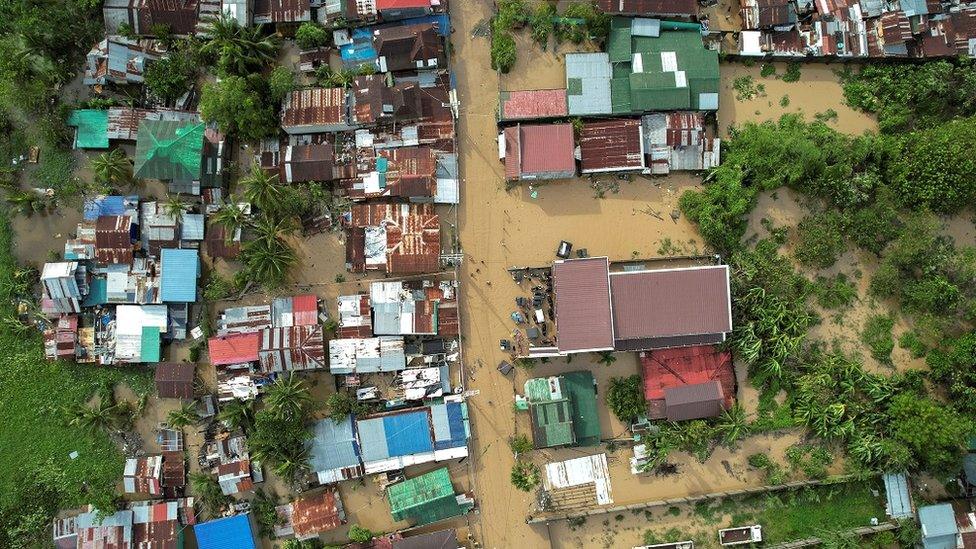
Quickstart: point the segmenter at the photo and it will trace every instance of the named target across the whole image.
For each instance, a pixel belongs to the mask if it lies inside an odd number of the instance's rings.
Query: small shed
[[[412,522],[415,527],[462,515],[471,510],[474,504],[473,500],[462,495],[455,495],[448,468],[444,467],[390,486],[387,490],[387,494],[393,519],[397,521],[407,520]]]
[[[155,379],[158,395],[163,398],[193,399],[193,385],[195,373],[195,365],[187,362],[163,362],[156,365]]]
[[[664,388],[665,412],[668,421],[679,421],[719,416],[724,410],[726,400],[721,384],[716,379],[702,383]]]
[[[955,549],[957,545],[957,538],[959,531],[952,506],[949,502],[941,504],[924,506],[918,509],[918,516],[922,532],[922,546],[926,549]]]
[[[254,537],[249,514],[231,516],[194,525],[194,530],[198,549],[255,549]]]
[[[913,506],[910,494],[907,476],[903,473],[892,474],[888,473],[882,476],[886,491],[886,512],[888,516],[894,519],[901,519],[914,516]]]

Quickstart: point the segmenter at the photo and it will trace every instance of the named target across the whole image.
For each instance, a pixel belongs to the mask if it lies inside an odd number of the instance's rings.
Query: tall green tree
[[[240,180],[239,184],[243,187],[245,198],[256,207],[269,212],[276,212],[284,191],[280,184],[278,175],[265,170],[258,164],[254,164],[249,174]]]
[[[947,406],[930,398],[907,392],[898,395],[892,399],[888,412],[891,419],[890,431],[892,438],[905,445],[912,451],[917,468],[939,474],[951,473],[958,471],[970,438],[974,434],[973,421]]]
[[[242,258],[247,274],[255,281],[269,288],[280,288],[288,279],[292,270],[298,263],[298,257],[295,251],[285,242],[281,240],[257,240],[244,247]]]
[[[224,423],[231,429],[239,429],[247,433],[253,428],[254,420],[254,400],[246,400],[234,399],[221,406],[217,418]]]
[[[647,414],[647,404],[643,392],[643,386],[640,376],[635,375],[624,378],[620,377],[611,377],[606,397],[607,405],[617,418],[625,424]]]
[[[260,75],[252,75],[248,77],[228,76],[215,83],[205,84],[201,95],[200,109],[203,119],[208,122],[214,122],[223,133],[237,137],[246,142],[253,142],[275,133],[278,127],[276,116],[277,105],[269,103],[267,99],[267,84]]]
[[[287,376],[279,376],[268,389],[265,398],[265,404],[269,412],[275,416],[287,419],[305,417],[310,410],[313,402],[307,385],[304,380],[290,372]]]
[[[248,75],[253,69],[258,69],[273,62],[277,54],[279,43],[278,36],[265,34],[262,25],[242,27],[234,17],[226,13],[207,20],[204,31],[205,41],[199,50],[201,54],[216,61],[219,72],[228,75]]]
[[[103,153],[91,159],[90,164],[95,178],[97,182],[110,185],[130,185],[134,182],[133,173],[133,166],[131,161],[121,149],[114,149],[106,153]]]

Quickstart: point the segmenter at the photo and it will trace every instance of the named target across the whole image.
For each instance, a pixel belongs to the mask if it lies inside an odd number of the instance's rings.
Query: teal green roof
[[[544,448],[574,445],[576,441],[574,433],[572,405],[568,398],[563,400],[541,402],[536,404],[532,404],[530,408],[534,446],[538,448]]]
[[[471,509],[472,505],[458,503],[447,467],[444,467],[405,481],[387,487],[387,494],[393,519],[397,521],[406,520],[412,521],[415,527],[462,515]]]
[[[71,111],[66,124],[76,128],[74,147],[84,149],[109,149],[108,126],[108,114],[107,110],[83,109]]]
[[[572,404],[573,418],[573,429],[577,446],[590,446],[599,445],[601,437],[595,382],[593,375],[588,370],[568,373],[563,375],[563,392],[567,393]]]
[[[615,78],[611,80],[611,89],[612,113],[628,113],[632,112],[631,101],[631,94],[629,78],[625,76],[622,78]]]
[[[536,448],[563,446],[585,446],[598,445],[601,437],[594,377],[588,370],[567,373],[556,378],[555,391],[550,387],[550,378],[539,378],[527,380],[525,384],[526,399],[530,402],[530,413],[534,444]]]
[[[146,363],[157,362],[161,361],[161,339],[160,328],[155,326],[151,327],[146,326],[142,328],[140,357],[141,361]]]
[[[143,120],[140,124],[138,133],[134,168],[136,177],[166,180],[191,181],[200,180],[205,127],[203,123],[165,120]]]

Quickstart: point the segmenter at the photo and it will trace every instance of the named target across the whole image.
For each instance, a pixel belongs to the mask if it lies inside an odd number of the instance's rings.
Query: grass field
[[[152,384],[151,371],[48,362],[44,359],[42,339],[37,333],[26,337],[14,333],[0,323],[0,431],[0,545],[21,541],[32,532],[47,525],[54,510],[82,505],[91,501],[110,502],[122,473],[123,457],[105,433],[93,433],[66,426],[62,409],[73,402],[86,401],[104,382],[126,382],[138,392],[147,391]],[[1,211],[4,221],[0,223],[0,288],[8,282],[16,265],[11,252],[13,236],[7,218],[8,212]],[[11,304],[1,303],[0,311],[8,316]],[[77,451],[79,456],[72,460],[68,454]]]

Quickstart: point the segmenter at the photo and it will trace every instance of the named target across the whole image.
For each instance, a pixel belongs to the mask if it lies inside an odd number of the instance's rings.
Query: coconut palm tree
[[[258,240],[250,243],[245,247],[243,261],[248,273],[253,280],[267,287],[274,288],[279,287],[286,281],[292,268],[298,264],[298,258],[296,252],[284,242],[277,240]]]
[[[247,200],[257,207],[263,210],[274,211],[278,205],[283,193],[282,188],[279,186],[278,175],[270,173],[261,168],[259,164],[255,163],[252,167],[251,172],[240,181],[241,184],[244,188],[244,195]]]
[[[261,25],[250,27],[242,27],[235,18],[225,13],[207,20],[204,32],[206,40],[199,50],[201,54],[217,61],[218,70],[225,73],[243,75],[250,73],[250,69],[267,65],[275,59],[279,44],[277,36],[273,35],[265,36]]]
[[[204,473],[191,473],[189,477],[191,490],[195,496],[200,498],[211,516],[215,517],[219,516],[230,499],[228,496],[224,495],[217,480],[211,475]]]
[[[308,446],[304,446],[294,452],[288,452],[284,453],[273,468],[277,475],[293,483],[304,473],[308,471],[308,460],[310,456],[310,450]]]
[[[288,216],[280,217],[268,215],[266,211],[265,213],[252,222],[251,228],[255,236],[255,240],[278,241],[282,241],[286,237],[294,234],[299,228],[299,222],[293,217]]]
[[[265,403],[271,413],[279,417],[286,418],[302,417],[311,408],[312,399],[305,381],[291,373],[286,376],[279,376],[268,390],[265,399]]]
[[[192,402],[182,404],[180,408],[170,411],[167,417],[167,421],[170,426],[176,429],[180,429],[184,427],[196,424],[200,421],[200,417],[196,410],[196,405]]]
[[[228,243],[233,240],[235,233],[247,223],[248,215],[243,208],[234,203],[226,203],[215,212],[211,218],[214,223],[220,226],[224,229],[225,241]]]
[[[68,425],[85,429],[90,431],[105,430],[110,430],[117,426],[117,410],[115,405],[101,398],[98,404],[90,407],[79,403],[74,404],[67,409],[68,421]]]
[[[608,366],[612,365],[618,358],[610,351],[603,351],[598,353],[599,358],[598,363]]]
[[[177,223],[182,222],[184,214],[185,214],[187,205],[182,201],[180,192],[175,195],[169,195],[162,205],[163,211],[174,218]]]
[[[106,153],[103,153],[91,159],[90,164],[95,177],[96,182],[111,185],[118,185],[123,184],[130,185],[134,182],[132,162],[130,160],[121,149],[114,149]]]
[[[253,428],[254,422],[254,401],[244,401],[235,399],[222,406],[217,416],[217,418],[231,429],[239,429],[247,433]]]

